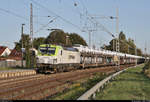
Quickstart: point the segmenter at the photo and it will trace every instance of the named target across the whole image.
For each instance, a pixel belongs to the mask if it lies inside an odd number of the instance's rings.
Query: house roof
[[[0,55],[4,52],[7,47],[5,46],[0,46]]]
[[[17,59],[21,59],[22,57],[22,53],[21,52],[16,50],[17,49],[13,49],[10,54],[9,57],[10,58]]]
[[[1,58],[0,56],[0,61],[6,60],[6,58]]]

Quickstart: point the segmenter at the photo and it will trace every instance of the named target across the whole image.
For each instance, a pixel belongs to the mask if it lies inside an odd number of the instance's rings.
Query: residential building
[[[11,51],[8,47],[4,46],[0,46],[0,57],[4,56],[2,57],[10,56],[8,55],[12,52]]]

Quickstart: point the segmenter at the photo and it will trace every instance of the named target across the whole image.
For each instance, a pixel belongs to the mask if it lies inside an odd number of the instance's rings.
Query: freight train
[[[36,56],[37,69],[35,70],[39,73],[45,73],[49,72],[52,73],[68,71],[78,69],[92,68],[96,67],[105,66],[111,66],[116,65],[133,64],[138,63],[136,64],[143,63],[145,60],[145,58],[141,56],[137,56],[128,54],[111,51],[99,49],[92,49],[86,46],[80,45],[81,44],[76,44],[72,47],[65,47],[58,45],[47,44],[43,44],[41,45],[40,45],[37,53]]]

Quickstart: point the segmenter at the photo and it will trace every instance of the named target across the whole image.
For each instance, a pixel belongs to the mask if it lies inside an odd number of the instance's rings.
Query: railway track
[[[94,73],[99,72],[103,72],[110,73],[115,72],[115,67],[113,66],[108,66],[110,67],[100,68],[95,68],[91,69],[79,70],[71,72],[60,73],[49,75],[37,75],[28,77],[5,80],[1,80],[0,83],[0,99],[17,100],[28,99],[26,100],[32,99],[36,100],[40,99],[44,99],[46,97],[51,96],[70,87],[70,86],[74,81],[79,80],[84,78],[89,77]],[[121,70],[122,69],[129,66],[121,66]],[[59,88],[59,89],[56,88],[60,87]],[[5,86],[5,90],[4,88]]]

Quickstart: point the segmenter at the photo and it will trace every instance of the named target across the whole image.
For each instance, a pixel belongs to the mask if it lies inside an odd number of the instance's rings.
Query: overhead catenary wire
[[[75,6],[76,10],[71,7],[73,6],[67,5],[70,9],[70,11],[71,9],[73,13],[74,12],[78,14],[79,14],[80,18],[80,25],[81,27],[82,23],[85,19],[83,19],[84,14],[82,14],[82,11],[81,13],[79,9],[77,4],[77,6]],[[64,0],[63,2],[66,4],[66,2]],[[74,2],[73,1],[73,3],[74,3]]]
[[[16,12],[11,11],[6,9],[0,8],[0,11],[2,11],[6,13],[16,17],[24,20],[28,22],[29,20],[29,19],[25,17],[15,13]],[[45,25],[40,22],[37,22],[35,21],[33,22],[41,25]]]
[[[29,19],[25,17],[15,13],[12,11],[6,9],[0,8],[0,11],[11,15],[24,20],[28,22],[25,23],[29,23]],[[35,32],[33,33],[37,33],[46,27],[47,27],[50,22],[47,24],[43,24],[40,22],[39,21],[37,22],[33,21],[35,22],[33,23],[40,24],[42,27]],[[47,16],[47,17],[51,17],[49,16]],[[53,20],[55,20],[54,18]],[[46,16],[45,16],[45,17],[46,17]]]
[[[81,3],[86,11],[87,19],[89,19],[93,24],[96,24],[96,26],[100,27],[102,30],[106,32],[114,38],[115,38],[115,35],[112,33],[104,26],[100,23],[98,21],[98,24],[96,20],[95,21],[94,23],[91,19],[93,19],[91,15],[89,13],[87,8],[84,4],[82,0],[80,0]],[[100,18],[107,18],[109,17],[103,16]],[[111,17],[111,16],[110,15],[110,17]],[[95,23],[95,22],[96,22],[96,23]]]
[[[11,11],[1,8],[0,7],[0,11],[2,11],[17,17],[23,19],[27,21],[29,21],[29,19],[28,19],[23,16],[17,14]],[[65,22],[69,23],[76,27],[77,28],[81,29],[80,30],[82,29],[78,26],[65,19]],[[104,31],[105,31],[110,34],[111,34],[112,37],[112,33],[105,28],[105,27],[100,25]],[[40,29],[35,32],[36,34],[38,32],[49,24],[49,23],[45,25],[41,24],[43,25]],[[60,16],[55,13],[53,13],[57,16],[56,17],[62,18],[60,19],[64,20],[64,18]],[[84,6],[86,5],[83,5],[87,12],[88,12],[86,7]],[[80,1],[81,3],[82,1],[83,0]],[[48,10],[48,11],[52,12],[49,10]],[[33,1],[35,0],[30,0]],[[82,4],[83,4],[84,3],[82,3]],[[81,13],[80,12],[80,14],[81,14]],[[36,16],[36,15],[35,14],[35,16]],[[44,17],[44,16],[43,15],[43,17]],[[45,15],[45,17],[46,17],[46,16]]]
[[[88,31],[97,31],[97,27],[95,27],[95,26],[97,26],[97,23],[94,22],[92,22],[94,24],[94,28],[96,28],[96,29],[94,29],[92,30],[92,28],[89,29],[87,24],[90,24],[88,23],[89,21],[88,20],[89,20],[89,12],[86,6],[84,4],[82,0],[80,0],[80,2],[82,5],[85,11],[85,15],[82,15],[85,16],[86,20],[84,25],[86,26],[84,28],[86,28]],[[108,32],[108,30],[107,31],[109,34],[110,32]],[[86,32],[83,30],[84,32]],[[75,1],[75,0],[74,0]]]
[[[82,16],[84,15],[80,12],[78,5],[80,4],[78,3],[74,0],[72,1],[74,1],[74,5],[77,9],[77,13],[78,11],[79,15],[83,15]]]
[[[1,8],[0,7],[0,11],[2,11],[12,15],[25,20],[28,21],[30,19],[28,19],[23,16],[21,16],[11,11]]]
[[[100,27],[103,31],[107,32],[109,35],[111,35],[112,37],[115,38],[114,34],[109,31],[107,28],[104,27],[102,24],[95,20],[95,19],[93,19],[94,21],[92,21],[91,17],[90,18],[88,17],[88,18],[93,24],[95,24],[95,22],[98,22],[97,25],[98,27]],[[95,22],[94,21],[95,21]]]
[[[74,24],[68,20],[57,14],[50,10],[46,7],[40,4],[34,0],[31,0],[33,3],[39,6],[44,9],[53,14],[57,17],[61,19],[65,22],[70,24],[75,27],[81,31],[83,30],[78,26],[75,24]]]
[[[85,10],[86,14],[90,13],[89,12],[87,8],[82,0],[80,0],[80,2]]]
[[[45,16],[33,15],[33,17],[44,17],[42,18],[52,17],[50,16]]]
[[[82,32],[82,29],[78,26],[72,23],[59,15],[50,10],[44,6],[40,4],[33,0],[31,0],[32,2],[46,10],[51,13],[55,15],[55,16],[60,18],[66,22],[81,30]],[[115,38],[114,34],[113,34],[106,28],[102,25],[103,24],[98,23],[100,28],[104,31],[106,32],[114,38]],[[86,10],[86,14],[88,15],[88,13],[89,13],[87,9],[83,3],[81,0],[82,4]],[[77,13],[82,14],[80,12]],[[88,16],[87,18],[89,18]],[[91,16],[91,18],[92,18],[92,17]],[[91,19],[90,20],[91,22]],[[129,46],[130,46],[130,45],[129,44]]]
[[[102,31],[104,31],[110,35],[114,38],[115,38],[115,35],[112,33],[106,28],[101,24],[96,21],[91,21],[93,20],[91,19],[95,20],[94,19],[89,13],[87,9],[82,0],[80,0],[81,3],[86,12],[87,19],[94,24],[94,25],[97,31],[97,27],[100,27]],[[103,16],[100,18],[107,18],[109,17]],[[85,25],[86,26],[87,26],[86,22]],[[110,15],[109,18],[111,17]],[[88,21],[87,20],[87,22],[88,22]]]
[[[45,25],[44,25],[35,32],[33,33],[37,33],[42,30],[55,20],[58,18],[55,18],[50,21]]]
[[[116,38],[114,34],[112,33],[107,29],[100,23],[98,23],[100,28],[102,28],[102,30],[106,32],[114,38]],[[132,46],[128,44],[128,43],[123,40],[119,39],[119,41],[126,43],[131,49],[132,47]],[[93,20],[95,20],[95,22],[91,20],[93,19],[91,19],[92,17],[89,15],[91,17],[90,19],[89,16],[88,19],[93,23],[97,22],[94,18]]]
[[[80,23],[82,25],[82,22],[84,22],[85,29],[87,26],[88,23],[87,23],[88,21],[87,21],[88,11],[84,4],[83,4],[83,2],[81,3],[81,1],[80,1],[80,4],[82,4],[83,7],[83,13],[81,13],[78,6],[79,2],[77,2],[75,0],[73,0],[75,4],[76,3],[76,6],[75,6],[77,8],[77,10],[80,16]],[[85,10],[85,12],[84,11]],[[84,14],[84,13],[86,13]],[[84,27],[83,28],[84,28]]]

